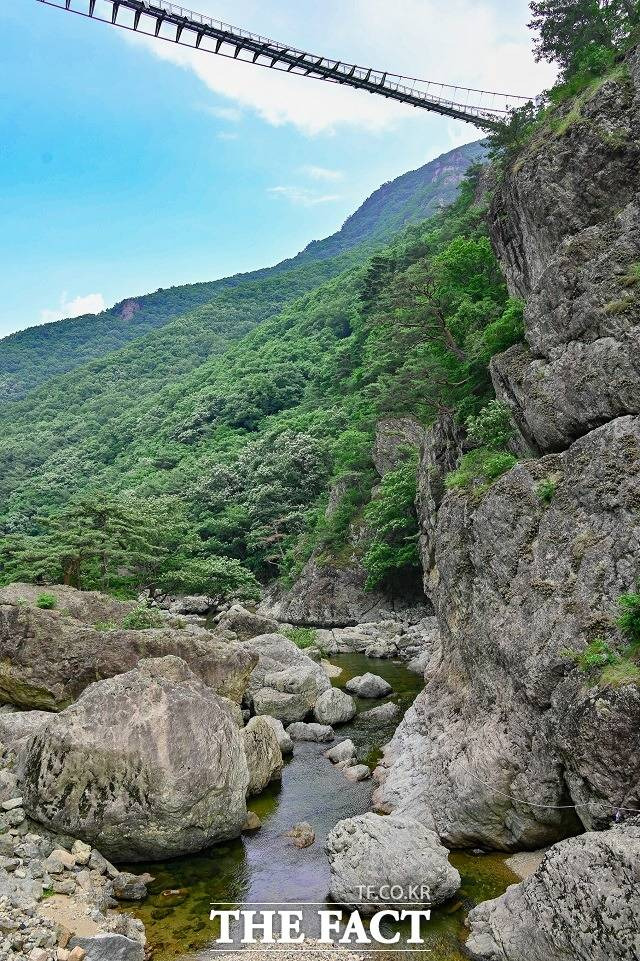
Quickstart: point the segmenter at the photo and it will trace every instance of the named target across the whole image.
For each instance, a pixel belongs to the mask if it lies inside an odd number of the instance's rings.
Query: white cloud
[[[341,171],[314,165],[307,165],[302,168],[302,172],[312,179],[317,181],[330,182],[336,182],[341,180],[345,177],[342,171]]]
[[[316,206],[322,204],[335,202],[341,199],[339,195],[331,194],[320,194],[307,188],[291,185],[287,186],[275,186],[267,189],[267,193],[276,198],[285,199],[297,206],[310,207]]]
[[[230,132],[222,131],[217,134],[217,139],[224,142],[229,141],[234,141],[239,139],[239,135],[234,132]]]
[[[214,106],[208,106],[205,108],[206,112],[219,119],[232,123],[238,123],[241,119],[242,113],[239,109],[234,107]]]
[[[326,0],[321,5],[308,0],[285,0],[274,6],[256,0],[199,0],[200,11],[304,49],[368,66],[476,88],[506,90],[515,94],[534,95],[553,82],[554,70],[546,64],[535,64],[531,52],[531,37],[525,26],[528,19],[528,0],[447,0],[396,0],[391,7],[386,0]],[[332,132],[347,125],[377,132],[387,131],[403,122],[419,122],[424,112],[350,88],[260,68],[245,63],[122,32],[132,42],[144,44],[157,56],[194,72],[209,89],[227,99],[232,107],[251,110],[272,125],[292,124],[309,136]],[[457,129],[468,132],[470,128],[456,122]]]
[[[41,314],[41,323],[47,323],[62,319],[79,317],[88,314],[97,314],[106,309],[106,303],[102,294],[97,293],[79,296],[69,300],[66,291],[61,296],[59,306],[53,309],[42,309]]]

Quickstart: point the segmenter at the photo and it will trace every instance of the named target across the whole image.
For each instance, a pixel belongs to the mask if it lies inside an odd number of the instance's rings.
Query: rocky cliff
[[[615,624],[619,596],[634,589],[640,573],[640,443],[638,341],[640,310],[640,56],[637,51],[614,74],[553,117],[498,183],[490,208],[490,231],[513,295],[526,299],[526,342],[493,359],[492,374],[497,396],[509,404],[521,435],[517,447],[531,453],[483,494],[444,490],[443,477],[460,455],[460,438],[451,423],[441,419],[429,433],[423,455],[418,503],[426,587],[438,616],[442,644],[426,670],[426,686],[386,752],[376,802],[380,810],[401,812],[436,827],[446,844],[510,849],[548,844],[583,830],[607,828],[619,808],[640,809],[640,691],[636,682],[602,685],[599,671],[583,671],[570,654],[596,641],[620,651],[625,644]]]

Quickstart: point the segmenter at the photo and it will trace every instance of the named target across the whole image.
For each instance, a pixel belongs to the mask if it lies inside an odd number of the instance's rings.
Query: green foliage
[[[283,632],[285,636],[302,649],[306,649],[311,647],[315,644],[317,637],[317,631],[312,628],[290,627]]]
[[[328,560],[349,561],[351,529],[362,517],[376,479],[369,452],[377,418],[410,413],[428,424],[441,411],[475,418],[493,398],[488,360],[522,337],[522,304],[510,299],[487,236],[483,211],[476,206],[473,177],[450,208],[406,229],[370,259],[354,247],[341,263],[348,268],[335,277],[336,264],[310,258],[289,269],[217,292],[215,300],[120,350],[55,379],[0,415],[0,578],[73,583],[130,597],[143,584],[154,593],[203,593],[213,597],[256,597],[259,581],[294,576],[315,549]],[[375,534],[367,555],[371,584],[414,576],[417,562],[413,505],[415,479],[394,491],[391,477],[372,510]],[[346,479],[342,495],[326,515],[328,487]],[[407,210],[408,196],[395,210]]]
[[[161,614],[152,608],[147,607],[143,605],[139,605],[124,616],[122,620],[122,627],[126,629],[139,630],[143,630],[159,628],[166,626],[165,621]]]
[[[260,589],[254,575],[234,558],[216,556],[202,557],[197,556],[190,558],[177,558],[174,563],[168,564],[155,581],[155,588],[165,593],[203,594],[217,602],[229,600],[253,600],[260,597]]]
[[[363,565],[367,573],[366,589],[373,590],[383,585],[394,587],[413,587],[421,569],[417,545],[418,537],[418,527],[415,506],[417,479],[417,460],[412,458],[396,469],[386,473],[374,496],[365,509],[365,518],[372,531],[372,537],[363,559]]]
[[[94,625],[95,630],[102,632],[107,632],[118,629],[119,626],[117,622],[113,620],[106,620],[102,621],[97,621]]]
[[[39,595],[36,601],[36,606],[41,609],[50,610],[55,609],[57,605],[57,598],[53,595],[48,593],[44,593]]]
[[[539,34],[534,45],[534,53],[537,60],[545,60],[560,65],[562,80],[567,81],[581,74],[590,72],[592,76],[605,71],[610,67],[613,55],[625,49],[640,25],[640,11],[636,0],[535,0],[531,3],[532,21],[528,26]]]
[[[628,657],[621,658],[619,662],[606,666],[603,670],[600,679],[601,686],[620,687],[629,684],[640,685],[640,667],[635,661]]]
[[[640,593],[633,593],[629,592],[620,596],[618,602],[621,612],[617,620],[617,625],[624,636],[633,647],[640,646]]]
[[[555,495],[557,487],[557,482],[552,478],[546,478],[537,485],[536,492],[539,499],[544,503],[549,504]]]
[[[606,641],[601,638],[596,638],[591,642],[581,651],[576,651],[571,649],[563,652],[564,655],[574,661],[581,670],[585,671],[589,671],[597,667],[603,667],[619,664],[621,660],[620,656],[614,651]]]
[[[481,410],[477,416],[469,416],[466,421],[467,432],[470,438],[480,444],[495,450],[503,448],[514,435],[515,430],[509,407],[503,402],[496,400],[492,400]]]
[[[481,494],[485,492],[492,482],[511,469],[517,462],[517,457],[507,452],[497,452],[491,448],[481,447],[469,452],[462,457],[458,468],[446,476],[445,483],[447,489],[472,489],[476,493]]]

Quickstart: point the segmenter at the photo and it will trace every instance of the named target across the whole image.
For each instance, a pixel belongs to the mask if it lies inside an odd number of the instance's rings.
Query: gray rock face
[[[262,688],[253,695],[253,707],[257,715],[264,716],[269,716],[285,724],[299,721],[307,715],[310,709],[308,696],[291,694],[278,691],[271,688]]]
[[[53,716],[50,712],[40,711],[18,711],[14,713],[0,713],[0,742],[6,746],[19,753],[31,736],[43,729]]]
[[[491,961],[608,961],[635,961],[640,955],[640,826],[622,825],[611,830],[588,834],[561,842],[548,851],[536,872],[522,883],[511,886],[503,896],[479,905],[469,915],[471,933],[466,946],[474,958]]]
[[[448,863],[448,851],[441,844],[436,834],[411,819],[397,816],[383,817],[370,813],[338,822],[328,836],[326,846],[331,872],[331,897],[339,904],[356,905],[365,900],[360,910],[371,915],[384,907],[384,887],[396,886],[404,891],[404,897],[393,900],[408,903],[412,900],[410,889],[417,884],[424,884],[430,888],[430,903],[436,905],[444,902],[454,895],[460,886],[460,874]],[[362,888],[374,887],[373,897],[362,896]]]
[[[624,417],[605,425],[574,443],[564,454],[521,463],[497,481],[479,504],[466,494],[448,493],[438,513],[435,559],[438,575],[434,597],[442,630],[441,645],[428,666],[425,689],[404,717],[385,755],[386,778],[375,794],[376,809],[409,815],[438,830],[445,843],[455,846],[483,845],[505,849],[542,847],[586,828],[607,826],[621,798],[627,807],[640,807],[640,698],[637,685],[598,687],[599,672],[585,673],[565,654],[568,649],[581,650],[597,636],[619,649],[625,645],[615,626],[618,597],[636,584],[640,572],[638,490],[640,463],[640,418]],[[538,496],[539,483],[555,477],[556,491],[548,504]]]
[[[425,429],[419,421],[411,417],[386,418],[379,421],[376,425],[376,431],[372,454],[374,465],[380,477],[384,477],[386,473],[399,467],[408,454],[417,452],[421,449],[424,439]]]
[[[0,605],[16,605],[36,608],[38,599],[44,594],[51,595],[57,600],[54,610],[81,622],[92,625],[99,621],[111,621],[119,624],[126,615],[136,608],[137,601],[120,601],[108,595],[93,591],[81,591],[69,586],[61,585],[42,586],[20,582],[15,582],[0,589]]]
[[[282,754],[275,731],[265,717],[253,717],[241,732],[243,737],[245,754],[249,771],[249,784],[247,789],[248,795],[259,794],[271,781],[280,779],[283,765]]]
[[[431,580],[437,580],[437,570],[435,566],[436,535],[437,513],[445,494],[445,476],[456,467],[462,451],[462,432],[451,415],[441,415],[426,432],[419,471],[416,502],[419,524],[419,549],[424,578],[424,593],[431,598],[432,592]]]
[[[292,724],[287,728],[287,732],[293,741],[309,741],[322,743],[332,741],[334,737],[333,729],[327,725],[312,723],[297,722]]]
[[[140,662],[136,670],[89,686],[76,703],[59,714],[28,743],[23,783],[26,810],[34,819],[52,829],[94,844],[113,860],[160,859],[198,851],[217,841],[239,835],[246,818],[245,797],[250,779],[241,735],[224,702],[198,679],[182,660],[171,657]]]
[[[351,696],[336,688],[332,688],[320,695],[315,705],[314,712],[315,719],[321,724],[333,726],[348,723],[356,715],[356,704]]]
[[[75,700],[90,683],[130,671],[142,658],[175,655],[185,660],[202,681],[218,693],[239,702],[257,658],[244,646],[221,641],[210,633],[194,636],[185,631],[166,629],[142,630],[97,630],[94,625],[102,618],[95,615],[110,610],[110,600],[96,594],[89,602],[79,601],[68,587],[60,600],[69,605],[74,598],[76,612],[97,619],[89,625],[58,610],[42,610],[12,602],[0,604],[0,699],[22,707],[50,710],[60,710]],[[16,595],[24,590],[24,585],[10,585]]]
[[[634,272],[640,246],[640,56],[637,48],[627,59],[630,76],[621,75],[604,83],[580,105],[580,117],[560,134],[546,132],[533,141],[495,192],[490,218],[492,241],[505,270],[511,293],[525,299],[526,347],[515,347],[492,361],[492,374],[497,395],[511,406],[524,438],[535,451],[561,451],[578,437],[616,417],[640,411],[640,363],[638,351],[640,332],[640,285]]]
[[[374,699],[385,697],[392,693],[392,687],[386,680],[377,675],[367,672],[366,674],[351,679],[346,685],[347,690],[363,698]]]

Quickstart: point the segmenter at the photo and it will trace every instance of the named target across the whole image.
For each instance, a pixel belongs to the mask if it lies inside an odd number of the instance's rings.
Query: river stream
[[[154,876],[148,899],[133,910],[145,923],[149,943],[154,948],[154,961],[211,961],[220,955],[213,947],[217,929],[209,919],[210,905],[234,907],[290,903],[295,909],[303,902],[326,903],[331,878],[323,844],[328,833],[339,820],[369,811],[373,781],[353,784],[322,755],[329,745],[297,742],[293,758],[285,764],[281,783],[274,784],[248,804],[264,823],[259,831],[215,847],[203,854],[164,862],[130,867],[138,873],[145,870]],[[451,858],[464,880],[455,901],[432,912],[432,920],[422,928],[429,939],[424,951],[375,953],[376,961],[401,958],[435,961],[462,961],[461,947],[466,935],[463,918],[474,903],[501,895],[508,885],[518,880],[507,867],[502,856],[454,853]],[[369,658],[358,653],[333,656],[330,660],[343,671],[332,683],[341,687],[352,677],[369,671],[386,678],[395,692],[388,700],[396,702],[404,713],[420,690],[423,679],[398,662]],[[389,741],[400,716],[388,727],[367,727],[355,721],[337,729],[337,741],[351,737],[358,748],[358,760],[374,766],[383,745]],[[284,835],[295,824],[307,820],[316,831],[316,844],[301,851]],[[382,702],[357,699],[359,713]]]

